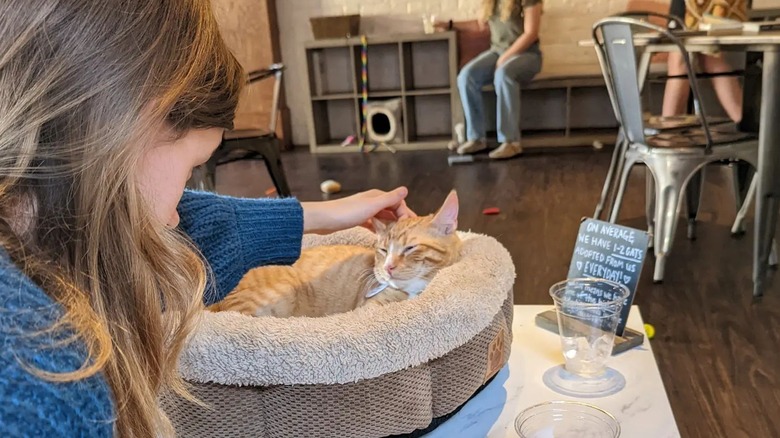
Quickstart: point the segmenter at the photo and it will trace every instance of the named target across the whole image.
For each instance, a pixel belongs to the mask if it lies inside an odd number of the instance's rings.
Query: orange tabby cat
[[[316,317],[349,311],[366,304],[381,304],[403,300],[417,296],[428,284],[439,270],[454,263],[459,258],[461,242],[456,232],[458,209],[458,195],[452,191],[436,214],[423,217],[403,219],[387,225],[375,220],[374,225],[377,232],[377,243],[374,249],[351,245],[322,246],[305,249],[296,263],[291,266],[270,266],[257,268],[248,272],[233,291],[220,302],[208,307],[212,311],[236,311],[254,316],[275,316],[279,317],[302,316]]]

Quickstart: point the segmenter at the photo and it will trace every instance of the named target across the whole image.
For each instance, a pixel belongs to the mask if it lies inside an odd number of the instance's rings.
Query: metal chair
[[[616,191],[613,184],[615,176],[620,174],[622,170],[623,156],[626,146],[625,137],[621,129],[619,133],[603,188],[594,213],[594,218],[599,219],[606,205],[607,200],[612,194],[608,216],[612,221],[613,211],[620,208],[615,203]],[[645,123],[646,127],[650,133],[700,126],[696,115],[685,114],[665,117],[655,116],[645,116]],[[652,18],[657,18],[665,20],[669,29],[680,30],[685,30],[685,25],[682,19],[676,16],[649,11],[631,11],[615,15],[619,17],[631,18],[648,22]],[[699,196],[697,194],[701,187],[700,175],[696,175],[688,192],[690,196],[687,196],[689,211],[694,218],[688,222],[695,225],[695,218],[698,207]],[[640,95],[649,76],[651,53],[642,53],[639,60],[638,76]],[[724,124],[732,121],[725,117],[715,117],[709,116],[708,121],[710,125]],[[603,58],[597,51],[598,58],[602,71],[605,76],[605,81],[610,82],[606,76],[609,70],[605,64]],[[647,202],[648,217],[652,218],[652,202]],[[689,226],[689,238],[693,238],[695,234],[694,226]],[[653,226],[651,218],[648,222],[648,229],[651,234]],[[648,181],[648,193],[652,192],[652,182]],[[614,100],[608,85],[608,90],[614,107]],[[666,76],[658,79],[673,79],[676,77]]]
[[[698,173],[691,181],[686,191],[686,201],[688,213],[688,239],[695,239],[695,227],[701,193],[703,173]],[[747,194],[748,184],[753,175],[753,169],[747,163],[728,163],[733,170],[734,193],[737,209],[741,210]],[[669,15],[652,12],[629,12],[618,15],[624,17],[635,18],[647,21],[652,17],[667,19],[667,27],[674,32],[687,30],[683,19],[685,8],[683,4],[682,9],[683,15],[675,15],[670,11]],[[747,68],[715,73],[698,73],[697,78],[702,79],[710,79],[723,76],[734,76],[745,77],[748,73]],[[671,79],[683,79],[685,75],[670,75],[666,74],[654,77],[647,82],[665,82]],[[725,117],[710,117],[708,119],[710,126],[720,123],[731,123],[732,121]],[[743,117],[739,130],[757,133],[758,130],[745,129],[744,121],[751,117]],[[739,227],[733,234],[740,234],[745,232],[741,222],[737,221]],[[688,108],[688,113],[694,112],[693,101],[689,97]],[[652,181],[648,181],[648,199],[650,198],[652,191]],[[743,112],[744,116],[749,116],[750,107],[746,106]],[[695,119],[691,121],[690,126],[695,126],[699,123]],[[652,230],[652,219],[648,223],[648,229]],[[652,206],[652,203],[648,200],[648,209]]]
[[[277,119],[283,72],[285,68],[283,64],[274,64],[267,69],[256,71],[249,73],[248,83],[253,84],[272,77],[275,79],[272,102],[270,121],[268,130],[236,130],[226,131],[221,144],[206,164],[195,170],[189,185],[200,190],[214,191],[216,168],[221,165],[241,160],[259,159],[264,161],[277,192],[280,197],[287,197],[292,196],[281,161],[279,141],[276,135]]]
[[[700,92],[691,60],[680,40],[665,28],[639,20],[623,17],[612,17],[597,22],[593,29],[593,37],[597,52],[607,70],[605,75],[613,100],[616,116],[625,137],[626,146],[611,222],[616,220],[632,166],[640,162],[644,163],[654,178],[653,192],[657,204],[648,209],[648,214],[655,217],[654,250],[656,259],[654,275],[654,282],[663,281],[665,262],[671,250],[681,202],[690,180],[708,163],[726,160],[743,160],[755,166],[757,162],[757,140],[755,135],[739,132],[732,126],[711,126],[701,103]],[[638,79],[641,74],[637,64],[637,53],[634,43],[634,35],[637,30],[655,32],[680,49],[687,68],[687,77],[691,88],[699,126],[667,131],[648,131],[642,109],[641,90]]]

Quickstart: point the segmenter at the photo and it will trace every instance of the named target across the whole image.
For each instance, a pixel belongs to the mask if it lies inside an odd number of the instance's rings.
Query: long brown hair
[[[482,14],[481,19],[485,22],[489,20],[493,16],[496,11],[496,2],[498,1],[500,8],[498,12],[501,21],[507,21],[515,15],[522,9],[521,4],[521,0],[482,0]]]
[[[51,330],[68,329],[86,347],[87,360],[74,372],[51,373],[30,369],[43,378],[68,382],[103,372],[111,388],[117,410],[116,430],[123,437],[173,435],[173,429],[158,404],[159,393],[169,389],[187,395],[177,371],[177,358],[202,304],[206,269],[189,239],[157,220],[141,194],[135,175],[140,158],[157,134],[171,128],[179,136],[194,128],[231,127],[245,73],[222,41],[208,0],[28,0],[23,6],[11,1],[0,2],[0,243],[18,267],[64,308],[64,315]]]

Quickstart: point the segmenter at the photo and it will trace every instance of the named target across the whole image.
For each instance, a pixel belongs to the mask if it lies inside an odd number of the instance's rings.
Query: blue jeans
[[[526,51],[512,58],[496,70],[496,63],[499,58],[499,54],[493,51],[488,51],[481,54],[464,66],[460,72],[457,79],[459,91],[465,115],[467,131],[467,140],[478,140],[486,138],[484,107],[482,95],[482,87],[493,82],[497,99],[497,130],[499,142],[516,142],[520,140],[520,86],[526,84],[541,70],[542,54],[536,51]]]

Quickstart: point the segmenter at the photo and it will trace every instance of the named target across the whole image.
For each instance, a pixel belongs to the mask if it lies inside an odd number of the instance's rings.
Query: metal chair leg
[[[752,164],[741,160],[729,164],[732,169],[735,200],[738,209],[741,208],[742,204],[747,198],[747,192],[749,185],[752,180],[755,173],[755,169]]]
[[[735,204],[738,212],[731,234],[738,235],[744,234],[744,214],[748,211],[744,204],[750,204],[755,195],[755,168],[750,164],[743,161],[739,161],[732,163],[733,183],[734,188]],[[740,213],[742,213],[742,217],[739,217]]]
[[[737,213],[734,223],[730,232],[735,235],[743,234],[745,232],[744,227],[744,221],[749,209],[751,201],[755,196],[758,178],[752,178],[750,185],[743,200],[741,207]],[[778,249],[777,240],[773,239],[768,260],[768,265],[771,267],[778,267]]]
[[[745,197],[738,212],[737,212],[734,223],[730,232],[734,235],[739,235],[745,233],[744,225],[744,221],[750,207],[752,198],[755,198],[755,194],[757,185],[757,178],[753,178],[748,189]]]
[[[619,212],[622,205],[622,202],[629,177],[634,164],[636,163],[635,159],[624,158],[619,160],[618,167],[620,171],[619,175],[618,186],[614,196],[610,211],[609,222],[616,223],[619,216]],[[621,155],[625,155],[627,152]]]
[[[777,222],[779,202],[778,198],[768,197],[764,198],[762,203],[761,197],[757,197],[756,239],[755,245],[758,247],[754,249],[757,256],[754,262],[754,298],[762,297],[768,268],[770,261],[774,239],[775,230],[775,226]]]
[[[699,208],[702,189],[702,182],[705,170],[704,167],[692,176],[686,187],[686,202],[688,222],[687,237],[690,240],[696,240],[696,220]]]
[[[645,201],[648,239],[648,249],[654,248],[655,222],[656,201],[655,196],[655,181],[650,167],[645,168],[646,197]]]
[[[607,220],[611,220],[613,214],[621,208],[622,196],[620,202],[617,200],[620,184],[622,174],[626,165],[626,155],[629,147],[628,142],[624,139],[617,158],[617,164],[615,170],[615,181],[618,185],[612,188],[609,203],[607,210]]]
[[[696,170],[696,162],[692,162],[676,157],[651,157],[645,163],[652,168],[656,181],[656,199],[654,247],[655,257],[655,267],[653,279],[656,283],[662,282],[665,274],[665,263],[672,247],[679,214],[679,210],[685,190],[686,182]]]
[[[606,201],[611,191],[614,177],[616,173],[616,169],[618,166],[618,160],[621,154],[620,151],[624,144],[623,136],[621,131],[615,144],[608,171],[596,209],[594,213],[594,219],[600,219],[602,213],[604,209]]]

